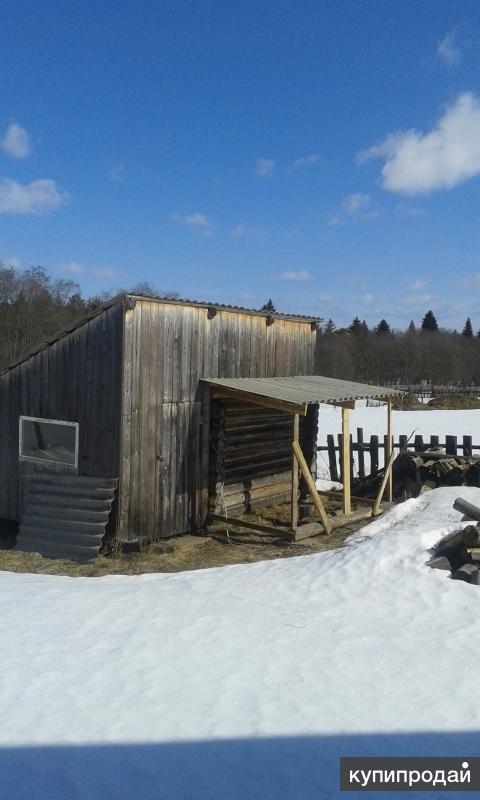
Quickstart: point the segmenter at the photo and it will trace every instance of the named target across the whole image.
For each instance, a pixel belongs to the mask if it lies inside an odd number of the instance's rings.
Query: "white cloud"
[[[93,271],[94,276],[98,278],[114,278],[117,274],[117,270],[113,268],[107,267],[102,267],[98,268],[95,268]]]
[[[213,225],[203,213],[199,212],[195,212],[187,215],[182,215],[175,213],[170,215],[170,219],[195,229],[205,236],[213,236]]]
[[[402,305],[410,306],[423,305],[433,302],[439,299],[439,294],[427,293],[422,295],[408,296],[409,297],[400,298],[399,303]]]
[[[274,170],[275,164],[273,160],[265,158],[258,158],[254,164],[254,170],[257,175],[261,177],[267,177],[271,176]]]
[[[241,239],[249,242],[253,242],[258,245],[261,246],[265,244],[267,238],[266,234],[262,229],[244,222],[243,222],[236,225],[230,229],[230,235],[236,239]]]
[[[14,257],[5,257],[4,259],[0,258],[0,265],[5,268],[12,269],[22,269],[22,262],[20,258]]]
[[[424,279],[420,278],[416,278],[408,284],[409,287],[412,291],[417,292],[415,291],[420,291],[427,286],[428,282]]]
[[[477,272],[469,276],[462,280],[462,285],[468,288],[480,288],[480,272]]]
[[[73,261],[65,261],[67,262],[62,262],[56,267],[59,272],[66,273],[64,272],[70,273],[76,275],[83,273],[84,269],[83,265],[77,262]]]
[[[121,182],[125,180],[127,176],[127,171],[123,165],[118,165],[111,168],[108,173],[108,177],[110,181],[115,182]]]
[[[361,297],[363,303],[369,304],[373,302],[374,300],[374,296],[368,292]]]
[[[346,218],[351,218],[357,220],[367,220],[379,216],[379,212],[373,206],[371,196],[366,193],[350,193],[342,201],[339,211],[331,215],[328,221],[329,225],[333,225],[338,224]]]
[[[458,41],[457,29],[455,28],[448,33],[438,44],[437,51],[438,58],[444,63],[451,67],[459,64],[461,59],[461,53]]]
[[[301,157],[297,159],[292,163],[291,168],[293,170],[300,168],[313,166],[322,160],[320,154],[312,154],[307,156]]]
[[[3,138],[0,141],[0,148],[9,156],[16,159],[22,159],[28,156],[31,151],[29,137],[26,130],[15,122],[13,120],[7,128]]]
[[[319,300],[325,302],[332,302],[334,299],[334,295],[330,293],[324,292],[326,293],[321,293],[318,297]]]
[[[444,188],[452,188],[468,179],[480,174],[480,101],[471,93],[467,92],[460,95],[446,110],[433,129],[425,134],[412,129],[388,135],[383,141],[358,156],[360,161],[372,158],[385,158],[385,162],[381,170],[383,188],[389,191],[410,195],[425,193]]]
[[[291,270],[282,272],[276,277],[280,280],[285,281],[294,281],[305,282],[310,281],[312,276],[308,271],[304,270]]]
[[[251,293],[247,292],[240,292],[237,296],[238,300],[242,302],[251,302],[255,299],[255,295]]]
[[[68,193],[61,191],[53,180],[45,179],[36,180],[28,184],[21,184],[15,180],[5,179],[0,179],[0,213],[14,215],[24,214],[29,215],[43,215],[55,210],[66,203],[69,198]]]

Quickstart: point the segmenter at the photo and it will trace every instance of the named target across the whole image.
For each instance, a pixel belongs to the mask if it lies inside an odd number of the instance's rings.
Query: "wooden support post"
[[[299,487],[298,472],[299,467],[293,444],[299,440],[299,414],[295,413],[293,419],[293,429],[292,452],[292,485],[291,508],[291,527],[293,531],[296,531],[298,524],[298,491]]]
[[[326,533],[329,534],[332,528],[332,522],[328,517],[321,499],[319,495],[298,441],[293,441],[293,449],[301,471],[307,485],[307,487],[320,517],[323,526]]]
[[[394,458],[394,451],[392,450],[388,464],[385,465],[384,475],[373,507],[373,516],[378,515],[385,490],[388,480],[391,475],[392,470],[392,466]]]
[[[388,398],[387,403],[387,445],[385,453],[385,465],[390,462],[390,459],[393,451],[392,428],[392,403],[391,398]],[[387,486],[387,498],[389,502],[393,502],[393,489],[392,470],[390,469],[388,473]]]
[[[350,447],[349,416],[349,409],[342,406],[342,451],[341,455],[342,463],[343,491],[343,510],[344,514],[351,514],[351,501],[350,460],[351,456]]]

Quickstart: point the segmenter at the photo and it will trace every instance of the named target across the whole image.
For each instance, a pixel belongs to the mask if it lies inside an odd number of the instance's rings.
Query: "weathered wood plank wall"
[[[121,359],[123,332],[123,303],[117,303],[51,345],[0,376],[0,517],[12,520],[19,520],[21,477],[32,472],[70,472],[72,468],[47,463],[19,462],[18,428],[20,415],[79,422],[79,474],[106,477],[117,477],[119,466]]]
[[[312,374],[316,335],[309,322],[277,319],[269,326],[265,317],[219,309],[212,316],[206,308],[139,299],[134,307],[125,312],[124,339],[124,363],[122,385],[122,443],[121,448],[119,534],[124,541],[173,535],[197,528],[204,521],[208,504],[208,461],[209,411],[207,394],[198,380],[203,377],[283,377],[291,375]]]

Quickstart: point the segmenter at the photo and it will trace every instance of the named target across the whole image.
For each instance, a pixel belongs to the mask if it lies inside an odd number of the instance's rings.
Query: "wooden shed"
[[[233,378],[267,378],[313,374],[316,334],[316,319],[267,313],[206,303],[150,298],[123,294],[15,362],[0,374],[0,518],[21,522],[19,546],[47,554],[87,558],[97,553],[106,527],[122,542],[133,542],[184,533],[203,527],[217,484],[219,463],[214,450],[223,410],[210,402],[211,387],[200,379]],[[235,408],[233,400],[228,421],[234,420],[221,468],[225,473],[224,485],[260,479],[258,499],[250,494],[245,510],[271,497],[287,495],[278,476],[291,457],[287,415],[275,408],[243,403]],[[312,465],[315,457],[316,416],[313,412],[302,418],[300,436]]]

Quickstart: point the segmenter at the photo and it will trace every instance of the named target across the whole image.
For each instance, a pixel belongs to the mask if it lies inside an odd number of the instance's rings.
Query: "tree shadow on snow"
[[[452,756],[467,757],[479,754],[480,732],[474,733],[434,733],[345,735],[236,739],[166,743],[130,744],[60,745],[4,748],[0,750],[0,797],[4,800],[254,800],[332,800],[341,797],[350,798],[365,797],[365,793],[352,792],[342,793],[339,789],[339,756]],[[421,797],[468,797],[467,792],[421,792]],[[412,797],[412,792],[374,792],[373,797]]]

